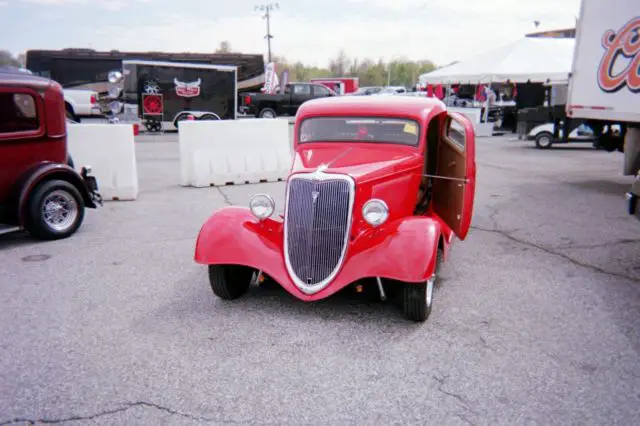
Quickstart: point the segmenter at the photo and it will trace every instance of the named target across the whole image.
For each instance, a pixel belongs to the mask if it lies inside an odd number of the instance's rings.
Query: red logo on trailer
[[[600,63],[598,71],[598,84],[603,91],[611,93],[619,91],[626,85],[632,93],[640,92],[640,17],[635,17],[624,25],[617,33],[612,30],[607,30],[602,38],[602,45],[606,51]],[[618,70],[614,69],[618,65]]]
[[[161,115],[163,110],[163,104],[162,95],[152,94],[143,94],[143,113],[146,115]]]
[[[200,92],[200,88],[201,80],[199,77],[197,81],[188,83],[184,82],[180,82],[177,78],[174,78],[174,82],[177,95],[183,97],[194,97],[199,96]]]

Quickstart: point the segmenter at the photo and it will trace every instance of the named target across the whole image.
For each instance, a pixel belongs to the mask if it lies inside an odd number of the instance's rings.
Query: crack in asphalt
[[[116,409],[106,410],[87,416],[71,416],[66,418],[56,419],[51,419],[43,418],[34,420],[25,418],[16,418],[11,420],[0,422],[0,426],[20,423],[32,425],[39,424],[58,424],[72,421],[93,420],[101,417],[124,412],[133,408],[140,407],[154,408],[161,411],[174,415],[179,416],[193,420],[205,422],[213,422],[217,419],[213,419],[181,412],[161,405],[144,401],[133,402],[127,403],[122,407]],[[229,419],[224,421],[228,423]],[[237,423],[232,421],[231,421],[231,423]]]
[[[473,226],[470,228],[480,231],[490,233],[498,234],[512,241],[531,247],[535,248],[549,254],[560,257],[576,265],[596,271],[609,276],[621,278],[636,282],[640,282],[640,278],[638,278],[620,273],[608,271],[595,265],[582,262],[571,257],[565,254],[548,248],[532,242],[512,236],[509,232],[497,229],[489,229],[477,226]],[[566,247],[570,249],[574,247]]]
[[[456,417],[460,418],[463,421],[473,426],[476,424],[469,419],[463,414],[456,414]]]
[[[215,187],[222,196],[224,200],[225,204],[230,205],[228,206],[233,206],[233,205],[228,195],[223,192],[221,188],[222,187],[217,186]]]
[[[438,383],[437,390],[444,395],[451,397],[455,399],[461,403],[464,409],[473,414],[477,415],[478,413],[469,407],[469,402],[462,395],[448,391],[442,388],[446,385],[446,380],[451,376],[442,374],[439,378],[437,375],[432,375],[433,379]],[[471,424],[473,424],[470,420],[465,417],[463,418],[461,414],[456,415]]]
[[[613,246],[618,245],[629,244],[633,244],[640,243],[640,239],[622,239],[620,240],[614,241],[606,243],[590,245],[579,245],[571,244],[559,246],[558,248],[567,249],[582,249],[601,248]]]

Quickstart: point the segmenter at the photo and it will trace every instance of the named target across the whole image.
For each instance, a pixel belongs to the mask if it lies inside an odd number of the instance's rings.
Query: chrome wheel
[[[73,226],[78,216],[78,205],[74,197],[69,193],[63,190],[55,190],[47,195],[42,204],[42,217],[47,226],[57,231],[62,232]]]
[[[548,147],[551,143],[551,141],[549,137],[548,136],[544,136],[539,139],[539,142],[542,147]]]
[[[433,297],[434,286],[436,278],[435,274],[427,281],[426,286],[425,296],[427,309],[431,310],[430,309],[432,305]]]

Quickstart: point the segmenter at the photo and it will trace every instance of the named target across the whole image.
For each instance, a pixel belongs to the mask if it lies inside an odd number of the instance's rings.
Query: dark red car
[[[296,115],[294,142],[295,155],[287,183],[284,216],[278,216],[273,198],[263,193],[253,197],[248,208],[230,206],[215,212],[200,229],[195,249],[195,262],[208,266],[210,283],[214,293],[222,299],[235,299],[245,293],[253,276],[266,277],[302,301],[314,301],[326,298],[351,285],[358,291],[364,281],[376,286],[383,301],[392,291],[400,296],[406,316],[413,321],[425,321],[431,312],[434,288],[440,262],[448,259],[449,248],[455,235],[464,241],[470,228],[474,202],[476,172],[474,127],[465,115],[449,112],[441,101],[422,97],[388,96],[356,97],[346,96],[313,100],[303,104]]]
[[[84,217],[85,207],[96,208],[101,201],[95,177],[89,176],[90,166],[83,167],[80,174],[68,164],[67,139],[64,98],[62,88],[57,82],[44,78],[14,71],[0,71],[0,234],[26,229],[29,233],[38,238],[51,240],[69,237],[80,227]]]

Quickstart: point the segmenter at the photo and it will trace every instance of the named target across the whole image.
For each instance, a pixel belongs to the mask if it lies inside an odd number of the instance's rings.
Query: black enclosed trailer
[[[179,122],[187,119],[204,120],[224,120],[237,118],[237,67],[233,66],[134,60],[124,60],[122,64],[122,78],[120,99],[125,103],[121,119],[126,122],[138,122],[144,125],[148,131],[172,130],[178,128]]]

